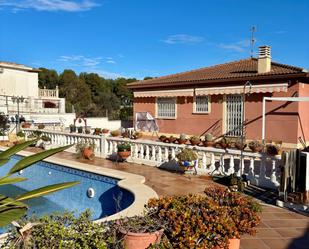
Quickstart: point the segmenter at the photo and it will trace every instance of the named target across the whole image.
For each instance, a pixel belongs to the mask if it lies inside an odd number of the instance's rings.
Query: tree
[[[46,87],[48,89],[55,89],[59,82],[59,78],[58,74],[55,70],[51,70],[44,68],[39,68],[40,71],[38,76],[39,78],[39,87],[42,88]]]

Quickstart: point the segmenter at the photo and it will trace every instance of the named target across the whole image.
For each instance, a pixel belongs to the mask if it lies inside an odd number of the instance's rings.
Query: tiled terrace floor
[[[268,205],[263,205],[262,221],[258,229],[256,236],[243,236],[241,240],[241,249],[309,249],[309,217],[284,209]],[[194,176],[182,175],[166,171],[153,167],[134,164],[122,163],[117,163],[107,160],[96,158],[92,161],[81,159],[76,159],[76,157],[73,153],[62,152],[55,156],[74,161],[77,161],[98,166],[124,171],[131,173],[142,175],[146,178],[146,184],[154,189],[158,195],[171,195],[175,194],[202,193],[205,187],[215,184],[209,177],[201,176]]]

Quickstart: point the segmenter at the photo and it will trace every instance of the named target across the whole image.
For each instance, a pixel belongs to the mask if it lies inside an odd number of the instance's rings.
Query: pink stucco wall
[[[307,141],[308,144],[309,142],[309,102],[299,102],[299,119],[298,136],[301,137]],[[309,84],[300,83],[299,86],[299,97],[309,97]]]
[[[193,114],[193,97],[177,97],[177,116],[176,120],[160,119],[156,119],[161,133],[170,133],[179,134],[184,133],[190,135],[200,135],[209,131],[216,136],[222,135],[223,131],[222,123],[223,115],[223,95],[213,95],[211,98],[211,112],[208,114]],[[266,139],[276,140],[296,144],[300,133],[298,116],[300,115],[302,120],[303,126],[305,126],[304,130],[308,141],[309,135],[309,107],[309,103],[304,104],[296,102],[287,103],[274,101],[275,102],[267,102],[266,107]],[[284,97],[291,97],[296,92],[303,96],[309,96],[309,89],[308,85],[302,88],[301,84],[295,83],[288,88],[288,92],[261,94],[256,93],[246,97],[245,116],[248,122],[246,130],[246,135],[247,139],[261,139],[262,127],[262,102],[263,96]],[[134,112],[147,111],[155,117],[155,98],[135,98],[134,103]]]

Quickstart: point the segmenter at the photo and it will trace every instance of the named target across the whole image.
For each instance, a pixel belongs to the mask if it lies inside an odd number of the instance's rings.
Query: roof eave
[[[132,83],[131,85],[127,85],[128,88],[132,90],[147,89],[152,88],[165,87],[163,88],[172,87],[184,87],[198,85],[206,83],[210,84],[221,83],[229,83],[242,82],[250,80],[252,81],[271,80],[294,79],[305,80],[305,82],[309,82],[309,73],[305,73],[304,72],[300,73],[292,74],[270,75],[265,75],[251,76],[245,77],[231,78],[225,79],[203,80],[196,80],[184,82],[175,83],[171,82],[167,82],[148,84],[140,84],[142,83],[136,84]]]

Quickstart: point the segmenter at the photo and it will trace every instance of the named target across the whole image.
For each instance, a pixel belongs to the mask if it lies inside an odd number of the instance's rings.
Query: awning
[[[224,87],[217,87],[201,88],[191,89],[171,90],[149,91],[134,92],[134,97],[173,97],[184,96],[186,97],[190,96],[213,95],[236,94],[242,94],[244,90],[243,86],[226,86]],[[288,83],[281,83],[277,84],[270,84],[256,85],[252,85],[250,93],[264,93],[283,92],[287,92],[288,87]],[[248,86],[245,91],[247,92],[249,91]]]
[[[243,86],[229,86],[227,87],[219,87],[203,88],[199,88],[195,89],[195,93],[197,96],[204,95],[213,95],[234,94],[241,94],[245,91]],[[282,83],[278,84],[272,84],[256,85],[252,85],[252,89],[251,87],[250,93],[264,93],[283,92],[287,92],[288,87],[288,83]],[[249,90],[247,86],[246,91],[247,92],[249,92]]]
[[[186,96],[193,96],[194,90],[192,89],[183,89],[179,90],[173,90],[155,91],[148,91],[138,92],[134,92],[134,97],[169,97]]]

